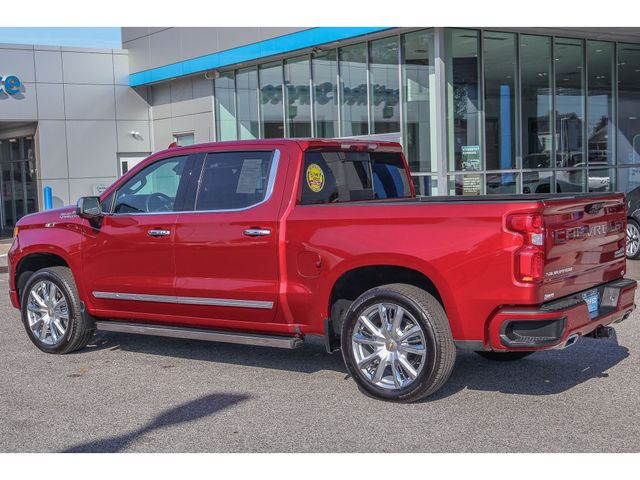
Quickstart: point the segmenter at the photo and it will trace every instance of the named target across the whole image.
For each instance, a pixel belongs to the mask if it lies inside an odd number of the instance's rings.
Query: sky
[[[0,43],[17,44],[29,44],[59,46],[105,48],[122,48],[120,27],[0,27]]]

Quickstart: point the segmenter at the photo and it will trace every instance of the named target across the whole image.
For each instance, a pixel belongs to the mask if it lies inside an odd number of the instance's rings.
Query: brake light
[[[545,251],[544,244],[544,239],[545,235],[542,215],[533,213],[531,214],[516,214],[512,215],[507,218],[507,228],[521,236],[523,240],[523,245],[515,253],[515,270],[516,280],[525,283],[540,283],[544,278]]]

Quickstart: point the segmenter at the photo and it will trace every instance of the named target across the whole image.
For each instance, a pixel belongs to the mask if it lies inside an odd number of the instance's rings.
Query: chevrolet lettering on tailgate
[[[604,236],[610,233],[621,232],[624,228],[624,221],[619,220],[591,225],[584,225],[563,229],[553,231],[554,244],[560,244],[568,241],[588,238],[598,236]]]

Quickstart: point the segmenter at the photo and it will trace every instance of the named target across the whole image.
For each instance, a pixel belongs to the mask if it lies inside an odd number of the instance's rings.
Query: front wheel
[[[21,301],[21,314],[23,323],[31,341],[41,350],[48,353],[55,353],[59,354],[68,353],[83,348],[87,344],[93,334],[94,328],[92,319],[82,314],[80,301],[73,276],[69,268],[57,266],[38,270],[29,278],[22,292]]]
[[[628,219],[626,232],[627,236],[626,253],[626,257],[629,259],[637,259],[640,255],[640,226],[636,220],[630,218]]]
[[[429,293],[412,285],[392,284],[371,289],[357,299],[345,314],[341,335],[342,353],[347,368],[358,385],[366,393],[378,399],[409,403],[432,394],[442,387],[449,377],[455,362],[456,351],[447,317],[441,304]]]

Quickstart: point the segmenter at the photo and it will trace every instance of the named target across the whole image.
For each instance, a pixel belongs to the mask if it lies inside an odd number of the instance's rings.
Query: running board
[[[96,330],[104,331],[168,337],[199,340],[249,345],[254,345],[290,349],[302,347],[304,342],[302,338],[296,337],[252,334],[214,330],[192,328],[154,325],[137,323],[131,323],[111,321],[95,321]]]

